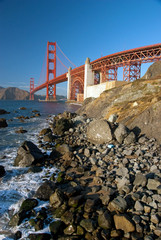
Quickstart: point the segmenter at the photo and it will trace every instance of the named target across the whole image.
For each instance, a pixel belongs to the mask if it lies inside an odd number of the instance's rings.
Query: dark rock
[[[26,107],[21,107],[18,109],[22,110],[26,110]]]
[[[20,239],[22,236],[22,235],[21,231],[17,231],[14,236],[14,240]]]
[[[32,210],[34,208],[38,205],[38,203],[37,199],[30,198],[32,199],[29,198],[25,200],[24,200],[21,205],[20,210],[21,211],[26,211],[24,212]]]
[[[84,210],[84,211],[89,213],[90,212],[94,210],[95,202],[95,200],[89,199],[87,199],[85,203]]]
[[[56,135],[63,135],[65,131],[69,130],[72,126],[72,122],[69,120],[65,118],[60,118],[62,119],[58,119],[56,122],[53,130]]]
[[[55,210],[53,214],[54,218],[61,218],[67,209],[67,204],[65,203],[63,204]]]
[[[110,126],[106,120],[95,120],[91,122],[87,127],[87,136],[88,140],[94,143],[101,144],[105,143],[106,142],[110,142],[112,139],[112,134]]]
[[[106,229],[110,229],[112,226],[112,219],[110,215],[107,211],[103,212],[105,213],[99,214],[98,219],[98,224],[101,228]]]
[[[4,166],[0,165],[0,178],[4,176],[6,172],[5,173],[5,169]]]
[[[51,239],[51,235],[47,233],[40,233],[36,234],[29,234],[28,238],[31,240],[50,240]]]
[[[20,225],[22,222],[27,216],[26,212],[24,211],[20,211],[18,212],[12,216],[9,222],[9,226],[15,227],[16,226]]]
[[[93,232],[94,230],[94,224],[93,220],[89,219],[83,219],[80,223],[81,226],[88,232]]]
[[[2,118],[0,118],[0,128],[3,128],[8,126],[7,121],[6,123],[6,119]]]
[[[69,211],[67,211],[61,216],[61,220],[67,225],[68,225],[74,222],[74,216],[73,212]]]
[[[82,199],[84,197],[81,195],[77,195],[79,196],[70,197],[68,201],[68,205],[71,207],[76,208]]]
[[[52,235],[54,235],[58,236],[58,234],[62,232],[63,228],[62,230],[63,222],[61,220],[57,220],[55,221],[51,223],[50,222],[49,228]]]
[[[28,169],[28,173],[38,173],[42,171],[42,168],[38,166],[33,166]]]
[[[1,109],[0,110],[0,115],[5,114],[9,114],[10,112],[5,111],[7,110]]]
[[[22,134],[27,132],[27,130],[24,130],[22,127],[20,128],[14,132],[17,133],[20,134],[18,133]]]
[[[43,153],[38,149],[36,145],[29,141],[26,141],[19,147],[16,158],[14,162],[14,164],[15,166],[26,167],[31,165],[34,164],[42,162],[42,161],[44,157]]]
[[[49,181],[45,181],[37,190],[35,194],[35,197],[41,200],[47,201],[55,190],[55,184],[53,182]]]

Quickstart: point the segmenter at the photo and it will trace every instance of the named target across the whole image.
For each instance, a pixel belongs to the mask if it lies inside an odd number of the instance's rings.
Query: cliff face
[[[149,138],[153,137],[157,139],[161,144],[161,128],[159,127],[161,120],[161,76],[160,78],[161,70],[161,62],[157,62],[151,65],[144,77],[133,82],[124,85],[120,87],[105,91],[96,99],[87,99],[82,106],[78,111],[79,114],[87,114],[88,117],[103,118],[108,119],[110,115],[114,113],[118,115],[118,121],[123,123],[132,129],[133,128],[138,129],[142,134],[146,134]]]
[[[9,88],[0,88],[0,100],[28,100],[29,98],[29,93],[27,91],[19,89],[20,88],[11,87],[7,87]]]

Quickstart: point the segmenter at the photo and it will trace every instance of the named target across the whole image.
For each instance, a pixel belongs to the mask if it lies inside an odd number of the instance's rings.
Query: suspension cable
[[[56,43],[57,46],[66,59],[74,66],[77,67],[76,65],[69,60],[69,58],[67,58],[67,57],[60,48],[58,44]]]
[[[62,62],[56,54],[56,57],[64,67],[68,70],[68,69]]]

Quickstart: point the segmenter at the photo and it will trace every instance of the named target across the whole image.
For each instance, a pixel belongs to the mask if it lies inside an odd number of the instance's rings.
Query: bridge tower
[[[34,78],[30,78],[30,100],[34,100],[34,94],[32,92],[34,89]]]
[[[49,84],[49,80],[54,79],[52,78],[56,78],[56,42],[48,42],[47,45],[47,63],[46,80],[46,100],[50,100],[52,99],[56,100],[56,84]]]

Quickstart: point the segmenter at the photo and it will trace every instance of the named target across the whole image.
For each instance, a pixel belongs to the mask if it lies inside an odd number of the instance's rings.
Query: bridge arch
[[[81,77],[74,77],[76,78],[72,79],[71,90],[71,100],[77,100],[77,94],[83,94],[84,92],[84,82]]]

